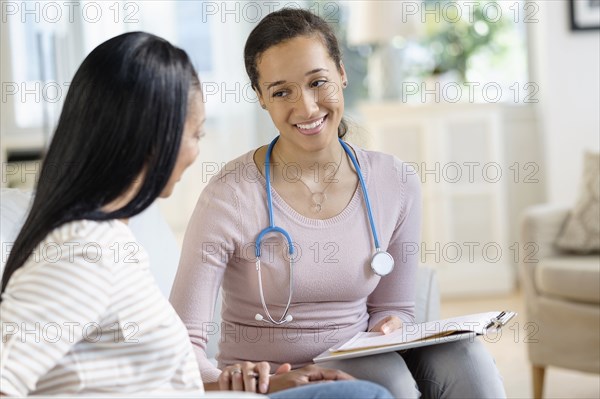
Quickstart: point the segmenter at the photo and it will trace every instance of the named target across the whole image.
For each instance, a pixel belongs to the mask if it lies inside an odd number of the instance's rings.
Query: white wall
[[[537,108],[539,122],[544,143],[546,191],[548,201],[572,206],[578,194],[583,161],[582,154],[585,149],[599,150],[600,142],[600,31],[570,31],[568,1],[536,1],[539,9],[535,17],[540,21],[529,25],[531,74],[532,80],[538,84],[540,89],[538,97],[540,101]]]

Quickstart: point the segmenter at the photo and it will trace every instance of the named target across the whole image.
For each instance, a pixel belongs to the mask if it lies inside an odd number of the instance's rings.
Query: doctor
[[[311,358],[362,331],[391,332],[414,320],[416,270],[419,256],[403,252],[403,244],[420,242],[421,197],[419,181],[403,162],[387,154],[367,151],[343,141],[348,129],[344,114],[343,90],[349,83],[336,38],[327,23],[307,10],[285,9],[266,16],[249,35],[244,56],[247,72],[263,109],[268,113],[280,134],[273,141],[228,163],[203,191],[186,232],[179,268],[172,291],[171,301],[187,327],[205,382],[219,381],[226,384],[248,384],[252,380],[235,376],[256,373],[262,375],[289,364],[295,369],[311,363]],[[488,397],[505,397],[502,382],[491,358],[480,343],[462,343],[435,346],[402,354],[391,353],[334,364],[356,377],[376,381],[387,387],[396,397]],[[220,339],[218,369],[208,361],[205,351],[208,339]],[[222,325],[212,325],[215,300],[222,287]]]

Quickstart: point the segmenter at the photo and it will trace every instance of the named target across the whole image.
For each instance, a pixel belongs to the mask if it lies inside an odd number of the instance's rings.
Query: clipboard
[[[357,333],[354,337],[327,350],[313,359],[314,364],[334,360],[340,360],[367,356],[395,351],[459,341],[467,339],[474,340],[477,336],[481,336],[496,332],[508,323],[511,319],[515,317],[517,313],[510,311],[495,311],[468,315],[422,323],[417,323],[406,325],[401,329],[389,334],[363,332]]]

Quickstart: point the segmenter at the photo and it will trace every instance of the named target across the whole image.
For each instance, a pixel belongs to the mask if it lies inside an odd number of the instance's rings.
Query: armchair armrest
[[[415,320],[420,323],[439,319],[440,315],[440,294],[437,277],[435,270],[430,267],[421,265],[418,269],[417,275]]]
[[[553,204],[542,204],[533,206],[526,209],[522,215],[520,224],[521,228],[521,246],[527,246],[531,243],[535,245],[535,252],[531,254],[533,256],[521,257],[519,268],[519,272],[523,286],[527,295],[533,298],[537,298],[537,290],[535,284],[535,268],[541,259],[560,254],[560,251],[554,246],[554,242],[559,233],[561,228],[569,213],[569,208],[565,206],[561,206]],[[528,307],[534,306],[534,300],[529,300]]]

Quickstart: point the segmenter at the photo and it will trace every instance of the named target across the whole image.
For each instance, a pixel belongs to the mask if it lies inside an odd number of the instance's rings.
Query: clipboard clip
[[[491,319],[489,324],[483,330],[487,330],[491,328],[498,329],[499,329],[507,324],[512,318],[516,316],[516,312],[507,311],[503,311],[495,317]]]

